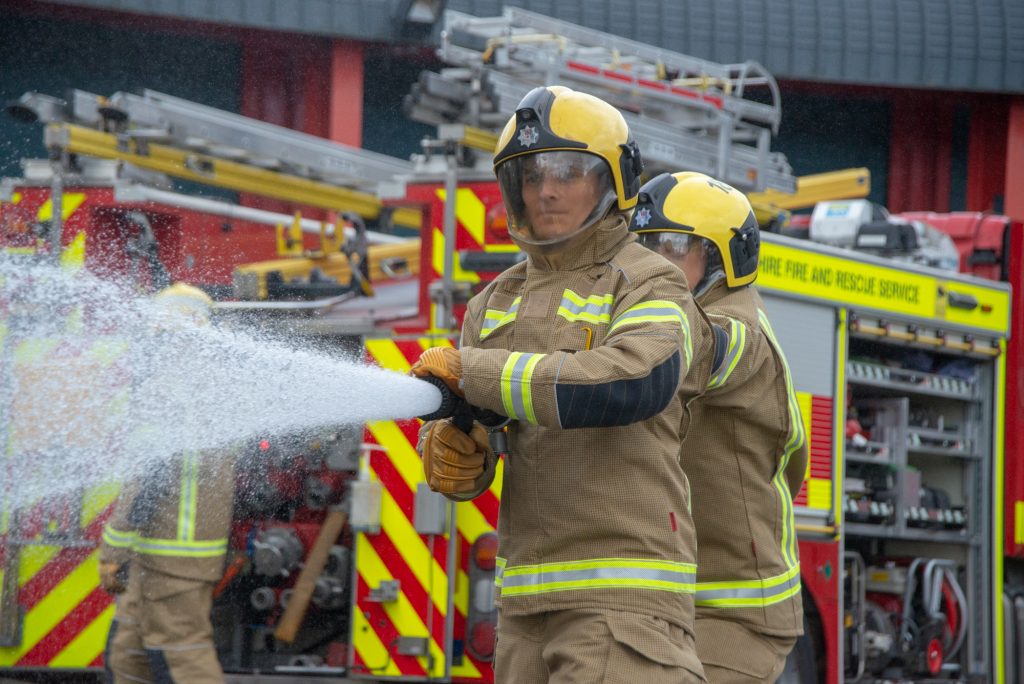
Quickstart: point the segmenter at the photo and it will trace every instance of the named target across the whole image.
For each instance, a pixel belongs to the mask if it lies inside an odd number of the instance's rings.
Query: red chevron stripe
[[[19,593],[19,603],[28,611],[47,595],[95,550],[93,546],[63,548],[23,586]],[[83,530],[83,536],[87,541],[98,542],[107,519],[113,512],[114,504],[111,504]]]
[[[369,588],[362,576],[357,575],[357,585],[358,607],[391,656],[392,660],[404,676],[424,676],[426,672],[415,657],[396,654],[395,650],[400,634],[381,603],[365,600],[369,592]],[[363,661],[358,649],[353,649],[355,665],[351,668],[357,672],[363,672],[380,677],[377,672],[385,667],[387,663],[368,663]]]
[[[489,488],[472,501],[484,517],[487,522],[493,527],[497,526],[499,506],[499,499]]]
[[[399,551],[387,534],[383,532],[376,535],[367,535],[366,539],[369,541],[392,575],[396,579],[401,583],[401,589],[411,605],[425,625],[427,621],[426,616],[428,603],[432,604],[435,623],[431,632],[433,638],[440,647],[444,644],[444,622],[441,618],[441,612],[436,604],[410,568],[405,558]]]
[[[83,630],[91,624],[113,601],[112,597],[98,586],[88,595],[59,623],[16,662],[17,666],[45,666],[65,648]]]
[[[411,521],[413,520],[415,499],[413,492],[397,470],[388,454],[376,451],[371,455],[371,466],[378,477],[383,487],[389,492],[404,515]]]

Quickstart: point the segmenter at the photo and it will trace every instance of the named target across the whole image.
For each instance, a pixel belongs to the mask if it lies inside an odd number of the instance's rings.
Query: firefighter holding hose
[[[529,258],[502,273],[468,304],[460,348],[429,348],[412,368],[414,375],[437,377],[471,405],[508,417],[508,444],[499,517],[499,618],[495,670],[497,682],[640,681],[651,684],[703,681],[694,645],[695,534],[690,515],[689,486],[678,459],[690,399],[704,391],[712,373],[714,338],[709,322],[696,306],[680,271],[659,255],[640,246],[628,229],[628,213],[636,203],[642,163],[622,114],[601,99],[553,85],[529,92],[501,134],[494,160],[513,239]],[[464,434],[448,419],[424,424],[419,447],[430,487],[458,501],[478,496],[493,481],[495,456],[479,422]]]

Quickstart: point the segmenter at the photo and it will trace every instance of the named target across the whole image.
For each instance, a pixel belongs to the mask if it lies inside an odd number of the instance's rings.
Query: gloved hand
[[[124,592],[126,588],[125,584],[127,572],[127,563],[105,562],[100,562],[99,567],[100,584],[102,588],[109,593],[116,595]]]
[[[426,349],[411,368],[411,373],[417,377],[433,376],[440,379],[456,394],[460,397],[464,397],[464,393],[459,385],[462,373],[461,355],[458,350],[452,347],[443,346]]]
[[[480,423],[475,423],[469,435],[454,426],[449,418],[425,424],[421,430],[418,450],[424,462],[424,473],[429,487],[434,491],[457,498],[470,498],[490,483],[486,481],[488,475],[493,476],[496,457],[491,449],[486,431]]]

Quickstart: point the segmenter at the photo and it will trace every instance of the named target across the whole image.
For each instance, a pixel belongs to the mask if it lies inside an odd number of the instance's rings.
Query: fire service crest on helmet
[[[520,131],[518,137],[518,141],[521,146],[528,148],[537,142],[539,138],[539,134],[536,128],[527,124]]]

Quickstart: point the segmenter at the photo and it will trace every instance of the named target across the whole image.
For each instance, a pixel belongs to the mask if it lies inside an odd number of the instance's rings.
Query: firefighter
[[[108,642],[107,665],[115,682],[176,682],[193,684],[222,683],[224,679],[214,646],[210,615],[213,589],[223,572],[232,512],[234,483],[234,458],[230,450],[213,449],[205,451],[180,453],[126,483],[103,533],[99,568],[102,588],[117,596],[115,615]],[[176,331],[208,321],[213,301],[199,289],[179,282],[155,295],[161,327]],[[154,438],[150,429],[140,439],[141,443]],[[157,396],[157,388],[150,387],[149,392]]]
[[[643,186],[630,227],[643,245],[671,260],[684,272],[699,305],[728,339],[703,397],[691,405],[691,427],[679,453],[691,485],[699,554],[696,601],[696,643],[709,683],[774,682],[783,670],[786,658],[802,628],[800,570],[792,501],[801,488],[807,463],[807,442],[790,372],[758,292],[751,286],[757,275],[760,231],[747,198],[735,189],[700,173],[661,174]]]
[[[680,272],[662,257],[641,247],[628,230],[628,212],[635,204],[643,164],[621,113],[599,98],[552,85],[529,92],[501,133],[494,160],[512,239],[529,257],[501,274],[468,303],[460,348],[429,348],[413,368],[414,375],[439,377],[473,406],[508,417],[499,524],[498,596],[499,616],[494,676],[499,683],[642,681],[651,684],[704,681],[692,636],[695,536],[689,512],[688,483],[677,458],[688,396],[700,394],[710,378],[712,337],[707,319],[697,309]],[[494,477],[495,456],[479,421],[468,436],[446,419],[423,425],[419,447],[430,487],[460,502],[483,493]]]

